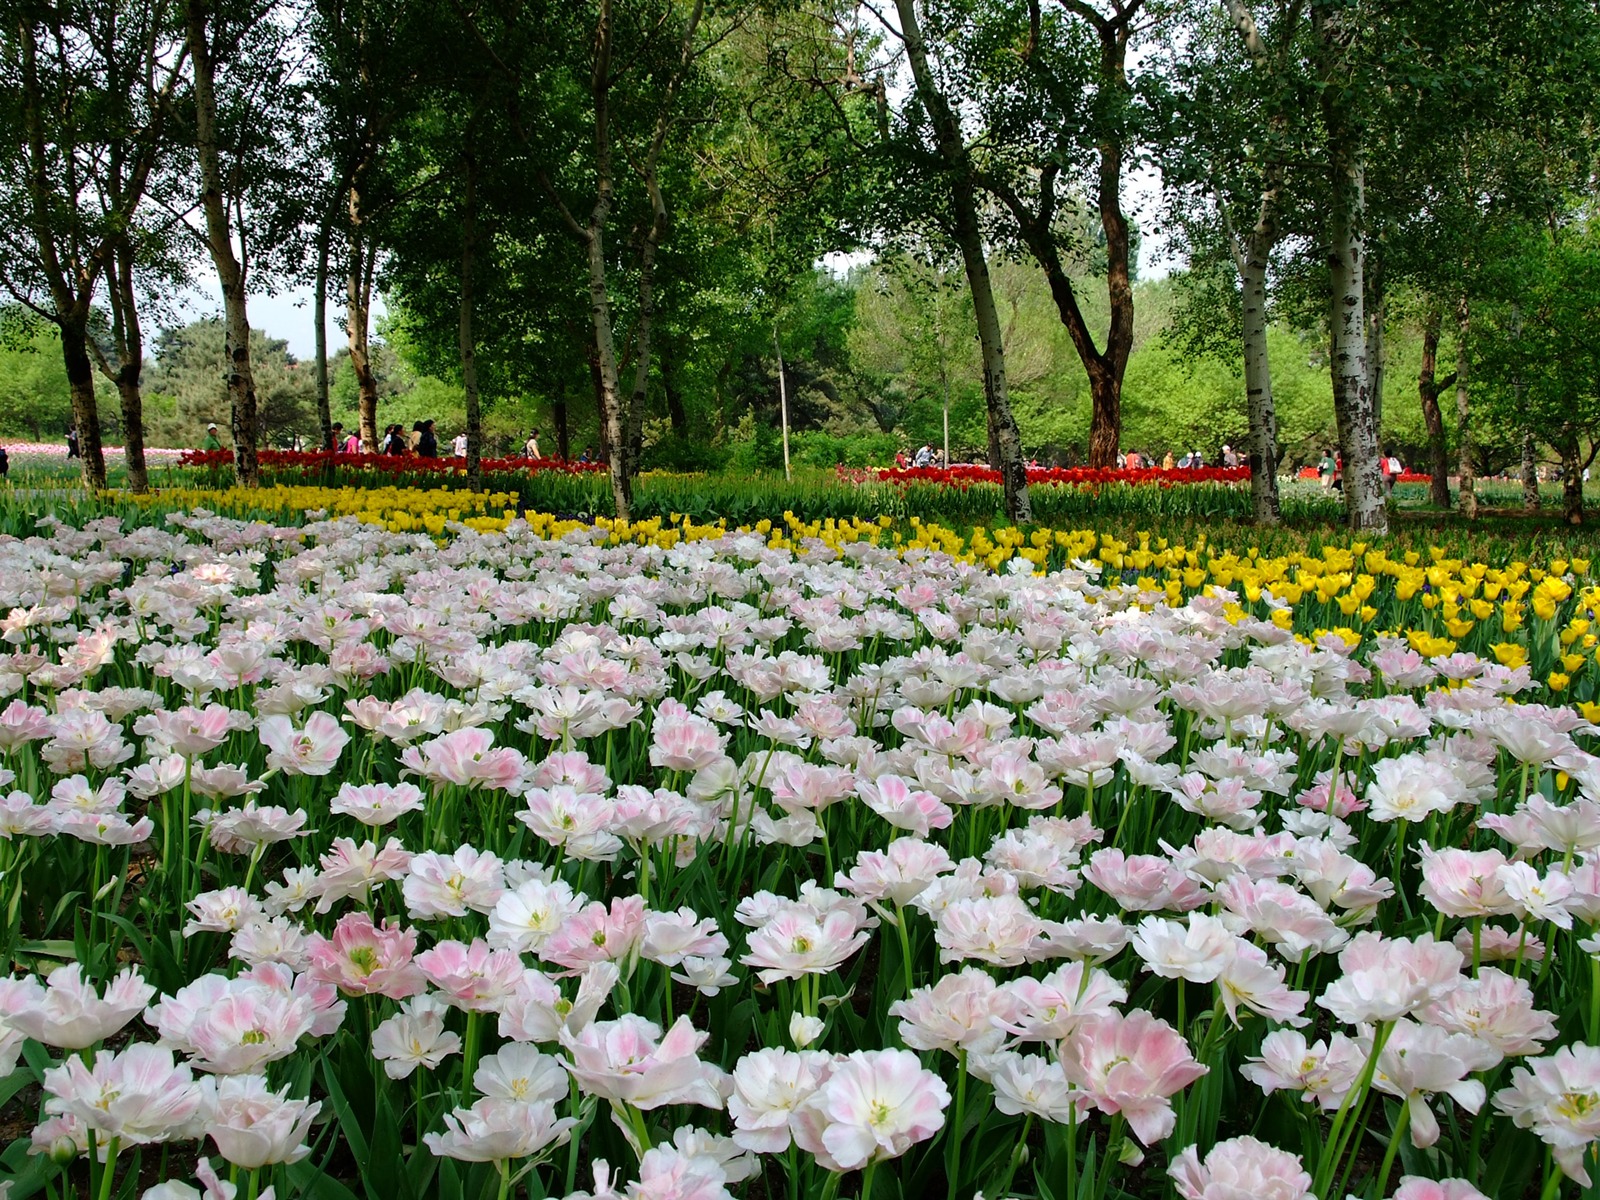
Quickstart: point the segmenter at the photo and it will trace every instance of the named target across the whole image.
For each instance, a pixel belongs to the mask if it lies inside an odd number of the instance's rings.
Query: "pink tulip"
[[[312,713],[301,730],[296,730],[288,717],[280,715],[267,716],[260,724],[258,734],[260,741],[268,748],[267,767],[279,769],[288,775],[325,776],[333,770],[350,738],[332,715],[319,711]]]
[[[414,961],[417,939],[416,931],[402,928],[391,920],[378,927],[367,913],[348,913],[337,921],[331,939],[313,934],[309,942],[312,977],[335,986],[347,995],[383,995],[393,999],[403,999],[421,992],[427,981]]]
[[[950,1093],[938,1075],[923,1068],[916,1054],[905,1050],[857,1051],[836,1062],[821,1085],[794,1111],[793,1122],[795,1142],[831,1171],[849,1171],[865,1166],[868,1162],[900,1157],[916,1144],[932,1138],[945,1124],[945,1110],[950,1102]]]
[[[1275,1148],[1248,1135],[1216,1143],[1201,1162],[1194,1146],[1186,1147],[1173,1162],[1168,1172],[1183,1200],[1303,1200],[1310,1195],[1312,1177],[1305,1171],[1298,1155]]]
[[[594,1022],[575,1034],[563,1029],[559,1040],[570,1056],[567,1068],[584,1092],[617,1103],[625,1103],[642,1110],[672,1104],[693,1104],[720,1110],[729,1080],[721,1070],[695,1057],[710,1033],[696,1030],[684,1015],[664,1035],[657,1024],[633,1014],[626,1014],[616,1021]]]
[[[514,992],[523,972],[520,956],[509,950],[491,950],[482,939],[475,939],[470,945],[455,941],[443,941],[415,957],[415,965],[453,1006],[469,1012],[497,1012]]]
[[[1147,1147],[1171,1134],[1175,1120],[1170,1098],[1210,1070],[1195,1060],[1185,1039],[1172,1027],[1141,1009],[1129,1014],[1097,1018],[1082,1025],[1063,1049],[1063,1066],[1070,1080],[1089,1094],[1096,1107],[1108,1114],[1123,1113],[1134,1135]]]

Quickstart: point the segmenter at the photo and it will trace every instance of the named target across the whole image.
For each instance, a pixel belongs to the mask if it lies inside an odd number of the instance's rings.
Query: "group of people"
[[[434,419],[415,422],[408,436],[400,423],[388,426],[380,442],[379,453],[387,455],[411,455],[427,458],[439,458],[439,448]],[[359,438],[354,434],[344,437],[342,425],[335,422],[333,428],[336,452],[360,453]],[[540,458],[539,429],[535,428],[529,434],[522,446],[523,456],[532,459]],[[457,433],[451,441],[452,457],[466,458],[468,450],[468,435],[464,430]]]
[[[439,443],[435,420],[415,421],[409,434],[399,422],[386,426],[378,442],[377,453],[392,456],[439,457]],[[331,427],[333,452],[353,455],[363,453],[359,432],[346,430],[341,422],[334,422]],[[522,456],[531,459],[542,458],[539,441],[540,430],[536,428],[531,431],[522,445]],[[216,424],[212,423],[207,426],[207,434],[200,448],[209,451],[223,449]],[[451,442],[452,456],[465,459],[468,448],[468,434],[463,430],[455,435]],[[69,436],[69,457],[76,455],[76,435],[74,430]],[[581,462],[593,461],[593,448],[586,447]]]
[[[905,446],[898,450],[895,457],[895,467],[899,469],[918,468],[936,468],[945,466],[944,450],[934,447],[929,443],[925,443],[912,455]]]
[[[425,458],[439,458],[439,448],[434,420],[415,421],[409,435],[399,423],[388,425],[379,441],[378,453],[390,456],[413,456]],[[343,452],[357,454],[360,450],[360,438],[354,434],[343,438],[342,425],[336,423],[333,428],[335,446],[338,450],[342,438],[344,443]]]
[[[1146,451],[1132,449],[1124,453],[1119,452],[1117,462],[1118,468],[1131,470],[1148,469],[1178,470],[1201,469],[1208,465],[1201,449],[1191,449],[1179,457],[1170,449],[1158,460],[1154,455]],[[1235,468],[1241,465],[1240,455],[1231,445],[1223,444],[1219,464],[1225,468]]]
[[[1324,451],[1318,465],[1318,476],[1323,490],[1343,490],[1343,466],[1342,453],[1328,446]],[[1394,485],[1406,469],[1392,448],[1385,448],[1380,459],[1382,476],[1385,492],[1392,492]]]

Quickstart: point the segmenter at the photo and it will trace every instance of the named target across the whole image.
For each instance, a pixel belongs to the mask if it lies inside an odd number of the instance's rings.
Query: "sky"
[[[315,324],[313,318],[313,287],[307,286],[273,295],[257,294],[249,296],[248,307],[251,327],[288,342],[290,353],[298,359],[309,361],[315,357]],[[187,321],[222,315],[221,293],[209,261],[195,263],[192,276],[195,282],[175,303],[179,320]],[[333,356],[346,341],[343,319],[344,310],[342,289],[330,288],[327,316],[328,353]],[[386,312],[382,297],[374,296],[372,322],[374,329]]]

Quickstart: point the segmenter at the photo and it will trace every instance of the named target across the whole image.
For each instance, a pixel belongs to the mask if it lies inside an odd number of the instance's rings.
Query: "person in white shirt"
[[[466,457],[467,452],[468,440],[467,436],[465,432],[460,432],[453,440],[453,452],[455,457]]]
[[[531,459],[536,459],[541,457],[538,441],[539,430],[534,428],[531,432],[525,444],[524,451],[524,457]]]

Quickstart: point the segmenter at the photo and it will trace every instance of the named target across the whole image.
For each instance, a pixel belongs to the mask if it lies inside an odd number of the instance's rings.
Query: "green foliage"
[[[36,318],[30,319],[19,306],[0,310],[0,436],[24,436],[34,442],[55,441],[72,422],[69,390],[56,327]]]
[[[1600,343],[1594,335],[1600,324],[1600,227],[1592,219],[1550,232],[1537,227],[1525,227],[1499,260],[1499,300],[1481,329],[1478,347],[1490,408],[1498,425],[1533,433],[1585,466],[1600,438]]]
[[[155,363],[144,375],[146,431],[149,443],[158,446],[197,447],[202,443],[208,421],[227,429],[229,405],[225,381],[224,328],[221,320],[210,318],[162,332],[154,341]],[[264,444],[282,446],[297,438],[315,440],[314,387],[311,370],[288,353],[287,342],[252,328],[250,349],[257,396],[258,412]]]
[[[724,465],[729,460],[726,448],[712,445],[708,442],[674,434],[670,434],[645,447],[641,468],[647,471],[665,471],[689,473],[713,471]]]
[[[370,343],[370,359],[377,382],[379,400],[377,417],[380,428],[396,422],[409,431],[415,422],[434,419],[441,431],[453,431],[464,427],[464,395],[459,385],[419,372],[387,342],[375,340]],[[330,362],[330,410],[334,420],[342,423],[346,429],[356,429],[358,422],[358,386],[347,348],[342,348]]]

